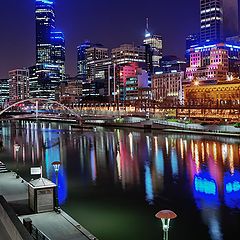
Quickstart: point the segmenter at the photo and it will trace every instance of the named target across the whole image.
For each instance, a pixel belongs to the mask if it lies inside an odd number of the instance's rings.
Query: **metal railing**
[[[34,240],[52,240],[49,238],[43,233],[33,225],[32,224],[32,229],[31,236],[32,236]]]

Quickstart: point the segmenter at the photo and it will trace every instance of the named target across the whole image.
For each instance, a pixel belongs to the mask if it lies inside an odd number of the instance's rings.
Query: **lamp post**
[[[17,169],[16,170],[17,174],[16,178],[19,178],[18,169],[18,154],[20,149],[20,145],[16,144],[14,144],[14,150],[16,155],[17,165]]]
[[[164,231],[163,240],[168,240],[168,232],[169,228],[170,220],[176,218],[177,216],[173,211],[169,210],[161,210],[163,211],[159,211],[155,216],[156,218],[161,219],[162,223],[163,233]]]
[[[118,119],[120,116],[120,91],[118,86],[117,93],[117,107]]]
[[[60,212],[59,208],[58,195],[58,174],[61,164],[61,162],[60,161],[56,161],[52,163],[52,165],[54,168],[54,169],[56,176],[56,211],[59,212]]]

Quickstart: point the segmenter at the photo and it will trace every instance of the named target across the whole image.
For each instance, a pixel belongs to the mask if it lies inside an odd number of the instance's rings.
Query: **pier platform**
[[[32,225],[48,239],[55,240],[97,240],[97,238],[90,233],[82,226],[72,218],[68,214],[62,210],[58,212],[53,211],[41,213],[34,213],[28,206],[28,183],[14,172],[5,172],[0,174],[0,195],[7,201],[7,206],[4,211],[4,207],[0,206],[0,240],[16,240],[11,236],[12,226],[10,228],[9,220],[11,218],[12,212],[17,217],[19,222],[23,224],[23,219],[31,219]],[[10,217],[9,219],[5,219],[8,214]],[[10,214],[8,212],[8,205],[10,209]],[[19,223],[17,223],[17,224],[19,228]],[[21,239],[25,240],[24,238]]]

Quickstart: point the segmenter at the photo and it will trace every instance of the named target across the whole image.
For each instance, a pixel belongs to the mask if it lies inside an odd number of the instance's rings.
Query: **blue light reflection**
[[[238,171],[234,171],[236,172],[232,175],[231,176],[230,172],[225,173],[224,180],[224,196],[225,204],[230,208],[236,208],[240,209],[240,172]]]

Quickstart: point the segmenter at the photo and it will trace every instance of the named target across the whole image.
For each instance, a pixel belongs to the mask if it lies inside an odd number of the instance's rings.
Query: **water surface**
[[[100,239],[105,240],[136,240],[162,239],[161,223],[153,217],[157,211],[164,209],[171,209],[177,213],[178,218],[171,222],[170,239],[200,240],[205,239],[217,240],[226,239],[236,239],[240,234],[240,152],[239,139],[202,136],[198,135],[164,134],[160,132],[147,132],[128,129],[106,129],[100,128],[95,131],[71,131],[70,125],[49,123],[19,122],[17,123],[4,123],[2,129],[2,136],[4,148],[0,155],[0,160],[6,163],[9,168],[16,170],[27,179],[31,179],[29,172],[29,167],[43,165],[44,176],[55,182],[55,176],[51,163],[55,161],[62,161],[62,166],[59,173],[59,198],[62,208]],[[21,146],[19,153],[15,153],[13,145],[17,143]]]

